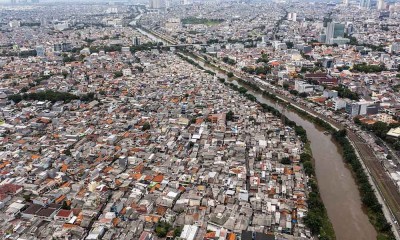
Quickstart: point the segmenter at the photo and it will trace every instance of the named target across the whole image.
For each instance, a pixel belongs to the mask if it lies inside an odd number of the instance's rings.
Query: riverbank
[[[241,79],[240,82],[250,87],[255,91],[262,92],[263,96],[271,99],[280,103],[284,103],[288,109],[289,108],[301,116],[321,127],[326,131],[331,133],[333,138],[338,144],[343,153],[343,157],[347,165],[349,165],[357,184],[361,197],[362,202],[367,211],[368,218],[378,233],[377,239],[381,240],[388,239],[392,240],[396,239],[391,229],[391,225],[387,220],[383,212],[382,207],[377,198],[374,190],[369,181],[367,174],[363,168],[359,158],[356,155],[355,150],[347,137],[346,130],[337,130],[329,123],[300,109],[285,101],[276,97],[277,96],[266,91],[262,91],[257,85],[249,83]]]

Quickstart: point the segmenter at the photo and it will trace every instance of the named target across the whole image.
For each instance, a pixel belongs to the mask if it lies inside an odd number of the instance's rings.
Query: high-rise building
[[[377,8],[378,10],[382,10],[386,8],[384,0],[378,0],[377,3]]]
[[[133,40],[133,45],[136,46],[140,45],[140,38],[138,37],[134,37]]]
[[[149,0],[149,8],[152,9],[161,9],[165,8],[165,0]]]
[[[349,4],[349,0],[343,0],[343,4],[346,6],[350,5]]]
[[[369,9],[371,4],[371,1],[369,0],[360,0],[360,7],[362,8]]]
[[[354,24],[351,22],[347,22],[346,25],[346,32],[348,35],[352,35],[354,31]]]
[[[38,57],[44,57],[45,55],[45,47],[44,49],[43,45],[36,46],[36,50],[35,48]]]
[[[331,44],[333,43],[333,39],[336,38],[342,38],[344,37],[345,25],[341,23],[333,22],[329,22],[327,23],[326,32],[326,43]]]
[[[393,42],[390,48],[390,52],[393,53],[399,53],[400,51],[400,41],[397,41]]]
[[[20,27],[21,23],[20,25],[20,21],[16,20],[13,20],[9,22],[9,26],[12,28],[15,28]]]
[[[297,13],[288,13],[287,19],[290,21],[297,21]]]
[[[181,5],[189,5],[193,3],[193,1],[191,0],[181,0]]]
[[[53,46],[53,50],[56,52],[67,52],[71,51],[73,47],[71,43],[55,43]]]

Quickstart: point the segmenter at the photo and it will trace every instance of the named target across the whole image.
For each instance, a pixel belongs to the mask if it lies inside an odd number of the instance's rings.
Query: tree
[[[355,71],[367,73],[381,72],[386,70],[386,68],[383,64],[381,65],[366,65],[368,64],[364,62],[364,63],[359,64],[355,64],[353,67],[354,72]]]
[[[20,93],[24,93],[28,91],[29,89],[29,88],[25,86],[26,87],[23,87],[20,91]]]
[[[239,93],[245,94],[248,90],[246,88],[242,87],[239,88]]]
[[[67,201],[63,201],[62,207],[61,208],[65,210],[70,210],[71,209],[70,205],[68,205]]]
[[[400,141],[396,141],[393,145],[393,146],[395,149],[395,150],[399,151],[400,149]]]
[[[289,84],[287,83],[283,83],[283,88],[286,90],[290,89],[289,88]]]
[[[194,142],[190,141],[188,144],[188,148],[190,149],[193,148],[194,144]]]
[[[197,120],[195,117],[191,119],[189,123],[189,126],[191,124],[195,124]]]
[[[165,237],[171,228],[171,225],[168,223],[164,221],[161,221],[157,223],[155,230],[157,236],[161,238]]]
[[[286,42],[287,47],[288,49],[292,49],[294,45],[293,42]]]
[[[27,202],[31,202],[31,195],[29,194],[25,195],[23,195],[24,200]]]
[[[64,63],[71,62],[77,61],[75,60],[77,59],[73,56],[64,55],[63,60]]]
[[[311,161],[311,155],[307,153],[301,153],[300,157],[300,161],[304,163],[305,162]]]
[[[307,227],[309,227],[313,234],[319,234],[320,230],[322,226],[322,219],[320,215],[315,212],[311,211],[310,211],[304,219],[304,223],[305,223]]]
[[[355,124],[357,125],[361,125],[362,123],[359,117],[354,117],[354,119],[353,119]]]
[[[287,165],[291,164],[291,160],[287,157],[283,157],[285,158],[282,158],[280,162],[281,162],[281,164]]]
[[[303,165],[305,173],[309,176],[313,175],[314,171],[312,164],[309,160],[307,163],[306,161]]]
[[[235,75],[231,72],[228,72],[227,75],[230,79],[231,78]]]
[[[353,92],[349,89],[343,86],[337,86],[339,87],[335,87],[334,90],[338,91],[338,96],[342,98],[348,98],[352,100],[359,100],[359,97],[357,93]]]
[[[150,129],[151,127],[150,123],[149,122],[145,122],[142,127],[142,131],[145,131]]]
[[[181,225],[180,227],[176,227],[174,230],[174,237],[179,237],[181,235],[183,228]]]
[[[388,125],[388,124],[385,123],[380,121],[376,121],[372,126],[372,129],[375,134],[379,137],[383,139],[385,139],[387,135],[386,135],[387,133],[390,129]]]
[[[298,95],[303,98],[309,97],[307,96],[309,95],[305,92],[303,92]]]
[[[71,156],[72,155],[70,149],[66,149],[64,152],[65,155],[67,156]]]
[[[260,58],[258,58],[256,62],[258,63],[263,62],[264,63],[268,63],[269,61],[267,54],[265,54],[263,53]]]
[[[157,236],[161,238],[166,237],[167,233],[168,233],[166,228],[161,227],[157,226],[159,227],[156,227],[155,231]]]
[[[67,78],[68,74],[68,72],[64,71],[63,70],[62,74],[65,80]]]
[[[234,116],[234,114],[230,109],[226,115],[226,121],[232,121]]]
[[[114,73],[114,78],[118,78],[123,76],[123,75],[122,71],[117,71],[115,72]]]

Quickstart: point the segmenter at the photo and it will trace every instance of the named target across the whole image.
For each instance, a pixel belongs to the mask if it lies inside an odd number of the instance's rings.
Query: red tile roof
[[[65,217],[63,218],[69,217],[72,213],[74,211],[70,210],[61,209],[56,216],[59,217]]]

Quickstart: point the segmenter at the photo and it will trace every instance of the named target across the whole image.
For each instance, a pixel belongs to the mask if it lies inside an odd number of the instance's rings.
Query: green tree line
[[[355,71],[367,73],[374,73],[381,72],[386,70],[386,67],[383,65],[370,65],[364,62],[364,63],[359,64],[355,64],[353,67],[353,71]]]
[[[23,100],[30,101],[28,100],[48,101],[55,102],[60,101],[69,102],[73,100],[77,100],[79,99],[83,101],[90,101],[94,100],[95,96],[95,94],[94,93],[90,93],[80,96],[65,92],[61,92],[50,90],[46,90],[46,91],[31,93],[16,94],[8,96],[8,99],[15,102],[16,103],[18,103]]]

